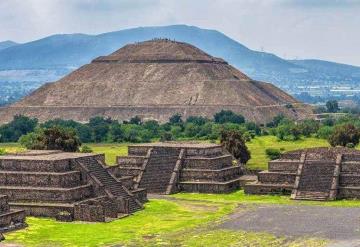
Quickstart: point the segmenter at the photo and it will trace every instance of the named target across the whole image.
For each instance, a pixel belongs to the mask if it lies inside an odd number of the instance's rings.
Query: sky
[[[0,40],[12,40],[18,42],[26,42],[42,38],[53,34],[64,33],[80,33],[95,34],[142,26],[160,26],[178,24],[186,24],[220,31],[232,38],[252,49],[270,52],[287,59],[299,59],[312,58],[321,59],[360,66],[360,0],[0,0]]]

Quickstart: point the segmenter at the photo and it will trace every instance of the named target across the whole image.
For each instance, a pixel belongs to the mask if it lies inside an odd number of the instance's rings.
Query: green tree
[[[241,124],[245,122],[245,118],[241,115],[236,114],[233,112],[229,110],[221,110],[221,111],[215,114],[214,117],[214,121],[217,123],[223,124],[224,123],[230,123]]]
[[[131,118],[129,123],[132,124],[141,125],[142,123],[142,121],[140,117],[138,116],[133,117]]]
[[[3,142],[16,142],[21,136],[31,132],[34,131],[35,127],[37,126],[38,120],[34,118],[30,118],[22,115],[16,115],[11,122],[0,127],[0,141]]]
[[[339,106],[337,101],[335,100],[330,100],[326,102],[326,104],[327,112],[331,113],[335,113],[339,111]]]
[[[357,128],[352,124],[346,124],[344,125],[336,126],[333,133],[330,135],[328,140],[331,146],[346,146],[350,143],[354,145],[355,146],[359,143],[360,133],[359,129]]]
[[[169,118],[169,123],[173,125],[177,124],[181,124],[183,123],[182,116],[181,114],[177,113],[175,114]]]
[[[237,131],[223,131],[221,134],[221,143],[228,152],[230,153],[243,164],[246,164],[247,162],[251,157],[250,151],[248,150],[241,132]]]

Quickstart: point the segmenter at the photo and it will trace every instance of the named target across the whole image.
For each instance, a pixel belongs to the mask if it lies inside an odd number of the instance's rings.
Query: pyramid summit
[[[292,118],[305,118],[309,112],[309,107],[303,106],[292,97],[271,84],[252,80],[246,75],[230,65],[221,58],[216,58],[189,44],[162,39],[156,39],[127,45],[107,56],[102,56],[95,59],[89,64],[83,66],[56,82],[46,84],[18,102],[0,111],[0,121],[10,121],[15,114],[22,114],[37,118],[41,121],[56,118],[71,119],[79,121],[86,121],[95,116],[104,116],[120,120],[125,120],[137,115],[145,119],[155,119],[161,121],[167,121],[169,117],[176,113],[180,113],[185,117],[196,115],[211,117],[217,112],[226,109],[242,114],[249,120],[264,123],[271,120],[275,115],[282,114]]]

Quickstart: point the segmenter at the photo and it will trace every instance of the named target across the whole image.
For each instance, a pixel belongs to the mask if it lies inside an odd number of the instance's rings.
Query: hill
[[[121,120],[125,120],[137,115],[145,119],[156,119],[160,121],[167,121],[172,114],[179,113],[186,117],[193,115],[202,115],[210,118],[217,112],[226,109],[242,114],[249,120],[265,123],[271,120],[275,116],[281,113],[292,118],[303,118],[308,112],[304,109],[298,109],[299,102],[271,84],[253,80],[220,58],[216,58],[193,46],[186,43],[160,39],[130,44],[107,56],[101,56],[95,59],[89,64],[83,66],[56,82],[45,85],[20,101],[1,112],[0,117],[3,121],[10,121],[13,115],[21,113],[36,117],[43,121],[56,117],[85,121],[94,116],[100,115]]]
[[[19,45],[15,42],[11,41],[4,41],[0,42],[0,50],[1,50],[14,46]]]

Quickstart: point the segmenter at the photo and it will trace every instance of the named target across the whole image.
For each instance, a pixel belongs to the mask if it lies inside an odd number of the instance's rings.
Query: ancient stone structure
[[[8,197],[5,195],[0,195],[0,233],[1,233],[22,228],[27,226],[25,222],[25,211],[23,210],[10,209],[10,207],[8,203]]]
[[[25,153],[14,155],[6,155],[0,157],[0,194],[8,195],[10,208],[16,210],[25,210],[26,214],[34,216],[55,217],[60,220],[69,221],[73,220],[92,221],[108,221],[136,211],[142,208],[142,203],[147,201],[145,189],[133,189],[132,177],[123,177],[115,178],[104,165],[104,155],[85,154],[77,153],[66,153],[58,151],[30,151]]]
[[[128,150],[128,156],[117,157],[117,164],[119,165],[110,168],[113,174],[118,177],[125,176],[133,176],[135,183],[135,188],[139,187],[146,188],[149,193],[169,194],[181,191],[191,192],[212,193],[227,193],[239,188],[240,184],[241,176],[243,172],[242,165],[233,164],[233,157],[224,152],[221,145],[200,143],[151,143],[153,144],[130,145]]]
[[[213,57],[193,46],[185,43],[163,40],[154,40],[127,45],[110,55],[97,58],[56,82],[44,85],[27,97],[9,107],[0,109],[0,123],[11,121],[15,114],[22,114],[37,118],[41,121],[57,118],[68,119],[85,122],[91,117],[98,116],[110,117],[119,120],[126,120],[137,115],[144,119],[155,119],[162,122],[168,121],[169,117],[176,113],[182,114],[184,118],[191,116],[204,116],[212,118],[214,114],[222,110],[230,110],[243,115],[249,120],[261,123],[270,122],[277,114],[284,114],[290,118],[299,119],[309,117],[312,113],[309,107],[298,102],[292,97],[271,84],[253,80],[221,59]]]
[[[291,194],[291,199],[304,200],[330,200],[346,198],[360,198],[360,151],[352,149],[342,148],[314,148],[294,151],[283,154],[280,159],[269,162],[268,171],[263,171],[258,174],[258,182],[245,185],[245,192],[251,194],[275,194],[279,193],[286,194]]]

